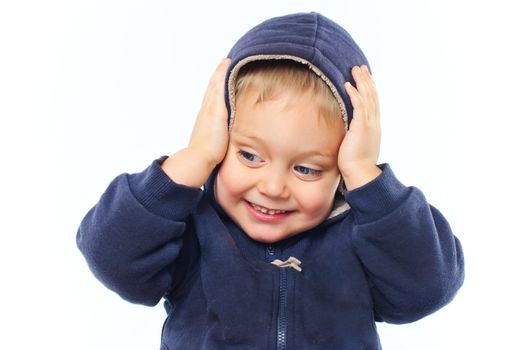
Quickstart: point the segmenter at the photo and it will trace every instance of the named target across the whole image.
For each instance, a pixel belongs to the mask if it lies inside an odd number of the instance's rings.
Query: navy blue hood
[[[352,117],[352,105],[343,85],[347,80],[355,85],[351,75],[351,68],[356,65],[366,65],[370,68],[365,55],[346,30],[333,21],[316,12],[298,13],[268,19],[253,28],[240,38],[229,52],[228,57],[232,59],[225,81],[225,99],[229,115],[229,126],[232,126],[234,106],[234,88],[237,75],[241,67],[250,62],[258,60],[281,59],[289,59],[305,64],[326,82],[335,96],[340,106],[343,119],[347,128]]]

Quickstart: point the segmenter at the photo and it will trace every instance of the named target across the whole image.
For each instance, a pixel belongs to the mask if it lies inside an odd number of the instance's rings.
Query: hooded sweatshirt
[[[162,331],[161,349],[381,349],[375,322],[405,323],[417,320],[437,310],[452,300],[464,280],[463,254],[460,244],[443,215],[428,203],[420,189],[403,185],[396,177],[388,164],[380,164],[382,174],[366,185],[343,193],[344,206],[340,206],[320,225],[273,244],[266,244],[253,240],[235,224],[216,201],[213,188],[218,168],[214,170],[202,190],[174,183],[159,167],[167,156],[162,156],[140,173],[119,175],[112,181],[95,206],[86,214],[77,233],[77,244],[94,275],[106,286],[130,302],[153,306],[164,298],[167,315]],[[341,104],[343,118],[349,123],[353,108],[344,96],[343,83],[351,80],[349,69],[355,64],[367,64],[365,57],[344,29],[318,13],[301,13],[270,19],[253,28],[237,42],[229,54],[232,64],[226,79],[226,101],[231,119],[235,118],[233,88],[237,72],[242,65],[256,59],[291,59],[304,63],[326,81]]]

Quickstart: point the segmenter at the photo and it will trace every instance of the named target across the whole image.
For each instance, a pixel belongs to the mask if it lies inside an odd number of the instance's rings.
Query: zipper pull
[[[270,262],[270,261],[274,260],[275,256],[275,248],[271,245],[269,245],[266,250],[266,260]]]
[[[290,267],[294,269],[299,272],[301,272],[303,268],[300,268],[301,261],[294,257],[290,256],[286,261],[282,261],[278,259],[276,259],[270,263],[279,267]]]

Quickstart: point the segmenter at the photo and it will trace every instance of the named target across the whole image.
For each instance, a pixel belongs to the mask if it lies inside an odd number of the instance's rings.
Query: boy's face
[[[285,90],[277,94],[275,98],[254,105],[258,93],[253,89],[249,89],[239,96],[236,103],[236,117],[230,136],[228,151],[216,177],[215,190],[217,201],[234,222],[251,238],[260,242],[273,243],[314,227],[324,221],[331,211],[334,197],[340,178],[337,162],[338,152],[344,133],[343,122],[339,120],[329,125],[320,114],[313,94],[309,92],[298,95]]]

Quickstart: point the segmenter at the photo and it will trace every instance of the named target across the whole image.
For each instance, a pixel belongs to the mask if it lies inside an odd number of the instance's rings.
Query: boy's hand
[[[354,109],[352,121],[339,149],[338,161],[338,165],[348,190],[352,190],[361,186],[369,182],[379,175],[382,171],[376,166],[380,151],[381,132],[380,123],[380,111],[377,93],[374,82],[370,74],[366,65],[353,67],[351,72],[358,88],[353,87],[348,81],[344,84]]]
[[[188,147],[188,149],[198,154],[213,167],[220,163],[224,158],[227,150],[228,142],[228,112],[225,104],[224,95],[224,83],[228,67],[230,63],[230,59],[223,59],[217,67],[210,80],[202,102],[202,105],[197,117],[195,123]]]
[[[217,67],[210,80],[202,102],[201,108],[196,119],[191,137],[187,148],[183,149],[166,159],[161,166],[162,170],[176,183],[198,188],[205,183],[215,166],[223,160],[227,151],[229,135],[228,130],[228,113],[224,98],[224,83],[228,67],[231,61],[230,59],[223,59]]]

